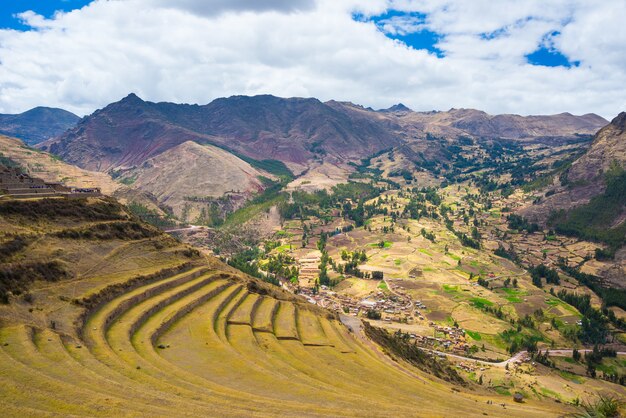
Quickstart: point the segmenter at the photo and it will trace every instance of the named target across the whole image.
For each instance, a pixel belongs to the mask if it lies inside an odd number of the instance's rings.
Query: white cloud
[[[186,10],[193,13],[209,16],[220,14],[225,12],[260,11],[265,11],[272,10],[284,12],[288,12],[311,9],[315,4],[314,0],[265,0],[261,1],[257,0],[213,0],[209,1],[203,0],[151,0],[149,5],[175,9]]]
[[[48,20],[29,12],[21,16],[34,29],[27,32],[0,30],[0,112],[19,112],[38,105],[59,106],[84,115],[133,91],[146,100],[206,103],[219,96],[269,93],[281,96],[313,96],[323,99],[347,100],[378,108],[401,102],[417,110],[475,107],[493,113],[541,114],[568,111],[577,114],[595,112],[610,118],[626,107],[626,34],[619,16],[626,15],[623,2],[577,1],[450,1],[319,0],[315,2],[278,0],[263,3],[255,1],[147,0],[97,1],[86,7]],[[428,14],[424,23],[405,21],[394,30],[411,31],[410,24],[423,25],[443,36],[437,46],[447,54],[443,59],[389,39],[374,24],[354,21],[351,13],[379,14],[389,7]],[[552,45],[581,66],[573,68],[531,66],[523,56],[535,50],[549,32],[561,32],[551,39]]]

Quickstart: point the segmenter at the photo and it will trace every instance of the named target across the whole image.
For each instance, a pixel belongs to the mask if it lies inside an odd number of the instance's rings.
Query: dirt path
[[[164,230],[164,232],[169,233],[176,232],[193,231],[204,228],[203,226],[191,225],[191,226],[183,228],[169,229]]]
[[[563,356],[571,356],[572,354],[573,349],[569,348],[571,349],[549,349],[549,355],[554,356],[562,357]],[[588,349],[578,349],[579,352],[582,353],[592,352],[594,350]],[[616,352],[616,355],[621,356],[626,356],[626,352]]]

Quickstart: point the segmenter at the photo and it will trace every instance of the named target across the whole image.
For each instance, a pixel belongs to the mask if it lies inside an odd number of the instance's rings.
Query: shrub
[[[380,318],[382,317],[380,312],[372,309],[368,310],[366,315],[368,319],[378,320],[382,319]]]
[[[0,262],[3,262],[9,258],[13,255],[27,247],[29,241],[24,237],[18,235],[0,245]]]
[[[25,263],[20,263],[4,265],[0,267],[0,303],[9,303],[9,294],[19,295],[26,291],[31,283],[36,280],[42,280],[52,282],[71,277],[71,274],[65,269],[65,265],[57,260],[47,262]]]
[[[112,222],[108,223],[102,223],[90,226],[86,228],[78,229],[69,229],[58,232],[55,235],[60,238],[73,239],[91,239],[108,240],[112,239],[135,240],[153,237],[161,234],[158,230],[138,222]]]
[[[81,198],[75,199],[45,199],[30,201],[11,201],[0,203],[0,215],[5,216],[19,216],[32,220],[51,219],[68,218],[74,220],[96,221],[117,220],[121,220],[126,219],[126,215],[122,210],[120,205],[112,200],[106,200],[104,199],[91,202],[87,199]]]
[[[439,359],[423,350],[409,340],[409,335],[401,332],[401,331],[391,334],[384,329],[371,326],[367,321],[363,323],[365,333],[369,338],[394,355],[402,358],[418,368],[435,376],[455,384],[465,385],[466,383],[453,367],[451,367],[447,361]]]
[[[615,397],[608,395],[599,395],[599,397],[594,401],[587,402],[582,404],[583,412],[572,415],[577,418],[598,417],[607,418],[618,417],[620,413],[619,410],[624,403]]]

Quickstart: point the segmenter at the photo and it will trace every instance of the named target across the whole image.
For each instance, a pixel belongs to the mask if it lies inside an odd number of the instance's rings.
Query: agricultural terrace
[[[573,406],[529,398],[522,404],[462,378],[447,360],[417,352],[391,360],[356,326],[345,326],[332,313],[272,285],[246,275],[214,259],[202,257],[197,251],[135,220],[115,201],[99,199],[21,202],[20,210],[1,204],[3,303],[0,307],[0,356],[2,360],[0,403],[4,417],[57,415],[90,416],[152,415],[157,416],[304,416],[475,415],[506,415],[519,417],[555,415],[576,410]],[[407,344],[404,338],[368,329],[392,353]],[[21,275],[34,272],[42,275],[27,281]],[[52,265],[40,264],[54,257]]]
[[[541,230],[530,232],[510,229],[508,201],[487,196],[469,182],[440,188],[403,187],[397,190],[377,183],[378,191],[350,197],[334,198],[334,193],[320,192],[295,195],[291,204],[281,211],[285,219],[281,229],[273,238],[273,248],[260,258],[289,257],[289,266],[299,268],[300,277],[278,277],[283,286],[321,306],[369,320],[373,324],[394,331],[400,330],[423,348],[479,359],[499,361],[522,349],[543,350],[555,347],[571,347],[607,341],[609,329],[614,326],[608,321],[602,322],[608,333],[603,336],[589,336],[591,326],[567,294],[588,294],[592,305],[600,306],[598,297],[573,277],[560,272],[556,282],[528,268],[542,264],[547,272],[564,262],[573,264],[583,259],[591,244],[556,235],[547,238]],[[521,247],[512,258],[508,252],[517,242]],[[367,185],[356,183],[349,187],[367,190]],[[551,257],[551,250],[558,246],[560,250]],[[619,376],[626,370],[614,369]],[[527,242],[528,252],[520,245]],[[540,259],[531,257],[541,253]]]

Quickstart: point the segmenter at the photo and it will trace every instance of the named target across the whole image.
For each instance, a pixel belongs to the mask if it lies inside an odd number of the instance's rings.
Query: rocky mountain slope
[[[39,148],[60,156],[65,161],[85,169],[110,173],[132,187],[154,195],[177,215],[192,209],[191,220],[200,215],[200,205],[191,204],[188,197],[201,197],[195,202],[206,203],[206,197],[218,198],[228,191],[242,191],[243,201],[264,188],[258,176],[270,177],[247,163],[272,160],[283,163],[296,175],[305,174],[301,182],[315,188],[336,184],[335,176],[345,180],[354,167],[348,166],[383,150],[400,149],[409,162],[425,167],[445,164],[450,156],[446,146],[461,137],[484,138],[504,138],[525,141],[541,138],[568,137],[593,134],[607,121],[596,115],[575,116],[568,114],[548,116],[489,115],[484,112],[468,109],[452,109],[446,112],[415,112],[403,105],[398,105],[379,111],[346,102],[330,101],[324,103],[314,98],[281,98],[268,95],[221,98],[203,106],[183,104],[146,102],[133,93],[118,102],[113,103],[83,119],[74,127],[57,137],[40,144]],[[434,136],[438,141],[428,141]]]
[[[81,119],[73,113],[61,109],[42,107],[37,107],[20,114],[0,114],[0,134],[21,139],[28,145],[34,145],[59,135],[75,125]]]
[[[572,183],[595,182],[601,179],[602,175],[608,171],[610,167],[614,162],[626,169],[626,112],[621,112],[613,121],[598,132],[589,150],[579,159],[573,163],[567,175],[567,180]]]
[[[566,114],[547,116],[489,115],[484,112],[468,109],[455,109],[445,112],[414,112],[404,106],[398,105],[379,112],[349,103],[331,101],[324,103],[312,98],[293,98],[285,99],[267,95],[250,97],[240,96],[218,99],[204,106],[147,102],[132,94],[122,100],[99,110],[59,137],[42,144],[42,148],[61,156],[67,161],[92,170],[105,171],[118,168],[130,168],[186,141],[215,144],[256,159],[272,158],[285,162],[297,172],[305,169],[311,160],[321,158],[333,162],[355,161],[381,150],[397,146],[408,140],[423,138],[427,133],[452,138],[461,136],[520,139],[538,137],[591,135],[607,123],[604,119],[596,115],[575,116]]]
[[[540,192],[544,195],[534,205],[524,208],[521,213],[538,221],[545,222],[552,212],[562,209],[569,209],[581,206],[589,202],[591,198],[600,194],[605,190],[605,175],[613,164],[617,167],[626,168],[626,112],[622,112],[607,125],[597,132],[589,149],[568,168],[553,178],[551,184]]]
[[[119,102],[110,105],[86,118],[75,127],[58,138],[43,144],[43,148],[61,156],[67,161],[83,167],[101,171],[135,166],[156,155],[187,141],[219,145],[257,159],[271,158],[286,162],[301,171],[306,167],[307,161],[318,155],[327,155],[333,159],[356,159],[384,148],[399,144],[399,139],[382,127],[377,121],[356,112],[350,112],[322,103],[316,99],[283,99],[271,96],[244,97],[240,96],[216,100],[205,106],[145,102],[132,93]]]

